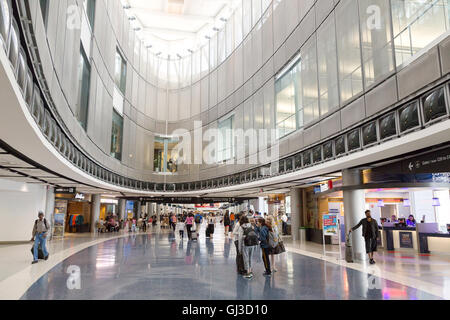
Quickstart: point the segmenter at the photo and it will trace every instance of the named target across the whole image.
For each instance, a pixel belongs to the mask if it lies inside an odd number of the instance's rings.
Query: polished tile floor
[[[439,297],[414,288],[351,268],[294,252],[289,252],[276,257],[276,265],[278,272],[271,277],[265,277],[259,251],[254,258],[254,279],[247,280],[236,274],[234,244],[232,239],[226,238],[218,227],[213,240],[204,238],[204,228],[200,232],[200,238],[198,242],[183,240],[173,233],[160,233],[132,235],[110,240],[88,247],[74,254],[57,264],[34,283],[21,298],[26,299],[162,299],[208,300],[237,299],[251,300],[256,299],[281,300],[304,299],[371,299],[375,300],[390,299],[439,299]],[[69,271],[80,269],[79,281],[71,282]],[[75,288],[74,283],[79,283],[79,289]]]

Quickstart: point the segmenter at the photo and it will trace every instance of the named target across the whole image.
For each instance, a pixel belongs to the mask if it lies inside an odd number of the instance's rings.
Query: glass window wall
[[[9,2],[6,0],[0,0],[0,45],[4,47],[6,50],[6,45],[8,38],[10,28],[11,24],[11,13],[9,5]]]
[[[231,159],[235,157],[234,149],[233,126],[234,120],[234,116],[232,116],[218,123],[218,128],[219,134],[218,138],[217,157],[217,161],[220,163]]]
[[[96,0],[84,0],[84,4],[85,8],[88,18],[92,31],[94,27],[95,15],[95,10]]]
[[[317,33],[318,55],[318,67],[320,96],[320,111],[321,115],[325,115],[331,110],[339,105],[339,95],[338,82],[337,61],[336,44],[335,23],[334,14],[331,14],[319,29]]]
[[[301,49],[301,57],[300,70],[296,74],[296,89],[298,121],[298,128],[302,128],[304,124],[307,124],[319,118],[318,78],[317,75],[317,61],[316,40],[314,35]]]
[[[89,104],[90,84],[91,67],[88,59],[84,51],[82,44],[80,44],[80,56],[78,72],[79,82],[78,103],[77,118],[82,127],[86,130],[87,129],[88,113]]]
[[[395,54],[397,66],[401,65],[409,60],[413,56],[428,45],[434,40],[449,30],[449,12],[450,0],[391,0],[394,38],[395,50]]]
[[[42,16],[44,23],[45,27],[47,25],[48,9],[49,1],[47,0],[40,0],[40,5]]]
[[[178,168],[177,166],[178,162],[178,153],[177,146],[180,140],[176,137],[155,137],[154,148],[154,171],[161,173],[176,173]]]
[[[115,63],[115,83],[116,85],[122,93],[124,95],[125,95],[126,87],[126,78],[127,68],[125,60],[122,55],[119,51],[118,47],[116,50]]]
[[[361,26],[362,54],[364,70],[364,77],[366,88],[380,81],[394,69],[393,48],[391,30],[391,23],[389,7],[389,0],[359,0],[360,22]]]
[[[295,65],[280,78],[275,82],[276,108],[275,116],[276,122],[277,138],[280,138],[296,130],[297,129],[296,122],[296,110],[299,110],[299,113],[303,113],[302,110],[298,109],[296,105],[297,99],[296,100],[297,88],[296,83],[299,77],[301,60],[299,60]]]
[[[122,158],[122,151],[123,129],[123,117],[121,116],[113,109],[112,120],[111,143],[111,156],[119,160],[123,159]]]
[[[337,44],[339,60],[340,92],[341,102],[344,102],[350,99],[356,95],[362,92],[363,88],[362,78],[361,55],[360,37],[358,15],[358,2],[353,0],[342,0],[336,9]]]

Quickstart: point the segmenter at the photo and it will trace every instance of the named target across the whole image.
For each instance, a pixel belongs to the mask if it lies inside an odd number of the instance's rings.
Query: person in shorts
[[[362,231],[362,235],[365,240],[366,252],[368,255],[370,260],[370,264],[376,264],[373,258],[373,254],[377,251],[378,224],[371,216],[371,212],[369,209],[365,211],[366,218],[362,219],[356,226],[350,229],[349,233],[357,229],[362,226],[363,227]]]

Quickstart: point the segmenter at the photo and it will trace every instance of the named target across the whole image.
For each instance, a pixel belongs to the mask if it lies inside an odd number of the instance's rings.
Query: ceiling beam
[[[173,18],[181,20],[200,21],[208,22],[209,23],[213,23],[215,17],[213,16],[197,15],[193,15],[181,14],[183,15],[176,14],[172,14],[161,11],[152,10],[140,7],[133,7],[129,10],[136,16],[148,15],[150,16],[162,18],[169,18],[173,19]]]

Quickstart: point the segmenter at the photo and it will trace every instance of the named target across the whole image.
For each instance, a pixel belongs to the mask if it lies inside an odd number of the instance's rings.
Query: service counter
[[[440,233],[419,233],[419,253],[427,254],[433,252],[441,252],[450,253],[450,234]]]
[[[419,232],[416,228],[408,227],[380,227],[381,239],[381,244],[386,250],[391,251],[398,249],[413,249],[420,253],[427,254],[433,252],[450,253],[450,234],[446,233],[437,233]]]
[[[417,233],[416,228],[412,227],[382,227],[381,232],[382,245],[386,250],[391,251],[398,249],[411,249],[418,250]]]

